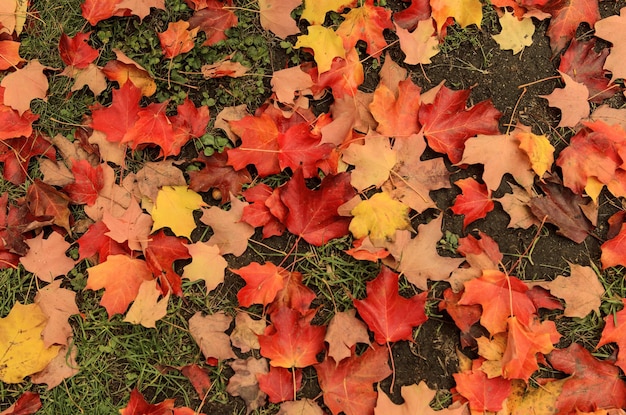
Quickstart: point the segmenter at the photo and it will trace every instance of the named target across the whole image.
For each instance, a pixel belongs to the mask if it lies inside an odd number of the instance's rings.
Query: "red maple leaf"
[[[416,28],[419,21],[426,20],[431,17],[432,11],[429,0],[412,0],[406,9],[393,13],[393,21],[398,24],[402,28],[412,31]]]
[[[288,167],[294,170],[301,165],[306,178],[317,176],[317,168],[319,163],[328,157],[333,146],[329,144],[320,145],[320,137],[311,133],[310,126],[305,122],[291,125],[264,112],[259,116],[247,116],[239,120],[230,122],[231,130],[241,138],[242,142],[239,147],[227,150],[228,158],[228,164],[233,166],[236,170],[240,170],[251,164],[255,166],[260,176],[265,176],[278,173]]]
[[[193,16],[189,19],[190,29],[194,29],[197,27],[206,34],[206,39],[202,46],[211,46],[222,40],[226,40],[227,38],[225,31],[230,28],[236,26],[238,22],[237,16],[229,8],[233,8],[232,0],[218,1],[220,0],[206,0],[201,3],[206,3],[206,7],[196,11]]]
[[[424,309],[427,291],[409,298],[405,298],[399,295],[398,280],[398,274],[383,266],[377,277],[366,284],[367,297],[362,300],[353,300],[354,304],[359,314],[373,332],[376,343],[383,344],[403,340],[413,340],[413,328],[424,323],[427,319]]]
[[[231,166],[227,164],[227,155],[224,151],[223,153],[215,153],[208,157],[203,154],[192,160],[195,162],[200,162],[205,165],[202,169],[188,172],[190,178],[189,187],[196,192],[206,192],[214,188],[219,190],[221,194],[221,204],[229,202],[231,193],[236,196],[242,193],[242,189],[243,185],[251,182],[252,178],[250,174],[246,169],[236,170]],[[247,205],[244,209],[244,217],[246,212]],[[249,222],[253,226],[258,226]],[[252,201],[246,197],[249,202]]]
[[[147,264],[154,277],[158,279],[161,291],[164,295],[171,290],[176,296],[182,296],[182,282],[181,278],[174,270],[173,262],[177,260],[191,258],[186,245],[186,239],[167,235],[161,230],[152,235],[144,252]]]
[[[205,134],[210,118],[209,110],[207,106],[196,107],[190,99],[186,98],[181,104],[177,106],[177,114],[173,116],[168,117],[171,122],[174,133],[174,138],[169,147],[171,155],[178,155],[183,145],[193,138],[199,138]]]
[[[204,399],[207,394],[211,389],[211,381],[209,375],[208,370],[196,364],[190,364],[180,368],[180,369],[184,376],[188,378],[194,388],[200,399]]]
[[[38,156],[44,156],[52,160],[56,160],[56,151],[49,141],[42,135],[38,132],[34,132],[28,137],[13,138],[0,141],[0,162],[4,162],[3,177],[10,182],[16,185],[22,184],[26,179],[28,170],[28,166],[31,158]]]
[[[269,262],[262,265],[254,261],[248,265],[238,269],[230,270],[234,273],[238,275],[246,281],[246,285],[237,292],[237,298],[240,305],[247,308],[253,304],[261,304],[265,306],[274,301],[276,295],[284,286],[284,281],[288,271]]]
[[[239,120],[229,122],[231,130],[241,138],[241,145],[234,149],[227,149],[226,152],[228,156],[228,164],[232,166],[237,170],[244,169],[248,164],[252,164],[256,167],[257,171],[260,176],[266,176],[280,172],[280,168],[277,156],[278,148],[279,150],[277,139],[279,132],[278,127],[270,115],[263,113],[259,116],[246,116]]]
[[[298,369],[292,369],[293,371],[280,367],[270,366],[269,373],[257,373],[256,376],[259,384],[259,388],[268,395],[269,401],[273,403],[279,403],[285,401],[289,401],[294,399],[295,392],[300,389],[302,382],[302,371]]]
[[[438,307],[440,311],[446,310],[457,326],[463,333],[469,333],[471,326],[478,322],[480,319],[482,311],[479,304],[469,305],[459,305],[458,303],[463,294],[463,290],[455,294],[451,288],[447,288],[443,293],[443,300],[440,301]]]
[[[373,387],[374,383],[379,382],[389,376],[392,372],[388,365],[388,352],[387,348],[374,345],[373,348],[369,348],[361,356],[356,356],[353,348],[351,357],[344,359],[337,363],[332,357],[327,356],[322,363],[315,365],[319,384],[323,394],[324,402],[334,415],[338,414],[343,411],[347,415],[373,415],[377,394]]]
[[[52,220],[52,223],[65,229],[69,233],[71,233],[70,224],[70,220],[71,214],[68,206],[71,199],[66,194],[59,191],[52,186],[45,183],[38,179],[30,184],[27,190],[26,200],[30,211],[35,217],[44,217]]]
[[[120,415],[171,415],[174,408],[174,399],[167,399],[158,404],[149,404],[140,392],[136,388],[131,391],[130,399],[126,407],[120,409]]]
[[[626,384],[620,377],[619,369],[610,362],[596,359],[588,350],[576,343],[572,343],[568,348],[555,350],[547,356],[549,363],[556,369],[571,375],[565,381],[563,388],[556,401],[557,413],[566,414],[581,412],[592,412],[598,409],[622,408],[626,407]]]
[[[605,48],[598,52],[595,51],[597,38],[593,37],[588,41],[583,42],[578,40],[574,37],[572,41],[561,58],[558,70],[570,76],[574,81],[582,83],[589,89],[590,102],[600,103],[605,99],[612,97],[620,88],[618,84],[612,84],[609,89],[610,82],[606,75],[609,72],[603,68],[604,64],[609,53],[609,49]]]
[[[285,227],[275,215],[271,211],[268,203],[277,198],[273,196],[279,192],[264,183],[260,183],[255,186],[247,189],[242,194],[250,204],[244,207],[242,216],[242,220],[254,227],[263,227],[262,234],[264,239],[273,236],[278,236],[284,233]]]
[[[626,336],[624,336],[626,325],[626,307],[613,315],[608,315],[604,318],[605,326],[602,332],[601,338],[596,347],[600,347],[606,344],[614,342],[618,345],[619,349],[615,365],[619,366],[624,371],[626,371]],[[623,306],[626,306],[626,299],[622,299]]]
[[[306,71],[314,82],[314,84],[311,89],[314,95],[318,95],[326,88],[331,88],[335,100],[339,100],[345,96],[351,97],[355,97],[358,91],[358,87],[364,82],[364,70],[358,53],[354,47],[347,51],[345,59],[338,57],[333,59],[330,70],[324,72],[319,75],[317,66],[311,68]]]
[[[547,2],[545,6],[541,7],[541,10],[552,15],[548,28],[546,32],[550,39],[550,44],[553,55],[558,54],[574,36],[578,27],[581,22],[586,22],[592,27],[601,18],[598,5],[598,0],[553,0]]]
[[[277,139],[280,150],[278,154],[279,165],[281,170],[289,168],[293,171],[300,167],[305,178],[317,177],[318,173],[318,167],[323,161],[329,157],[334,146],[328,143],[324,144],[320,144],[321,136],[312,133],[308,124],[302,123],[293,126],[287,130],[284,134],[280,134]]]
[[[618,234],[601,245],[601,257],[602,269],[604,269],[618,265],[626,265],[626,223],[623,223]]]
[[[272,366],[287,368],[306,367],[317,363],[316,355],[324,349],[325,326],[315,326],[310,324],[317,310],[311,310],[303,315],[297,311],[286,307],[282,307],[270,314],[272,324],[266,328],[264,334],[258,336],[261,355],[269,359]]]
[[[99,56],[99,52],[90,46],[87,42],[89,39],[91,32],[85,33],[77,33],[72,39],[64,33],[61,34],[59,42],[59,51],[61,58],[65,64],[80,69],[84,69]]]
[[[85,233],[75,241],[78,243],[79,261],[92,257],[98,253],[98,259],[95,263],[100,263],[106,260],[109,255],[129,254],[131,252],[126,243],[120,244],[105,234],[110,231],[106,225],[101,220],[91,225]]]
[[[77,161],[73,160],[71,169],[75,179],[74,183],[65,186],[64,188],[74,204],[86,204],[90,206],[95,203],[100,191],[104,185],[104,179],[102,167],[101,165],[94,167],[86,160],[81,160]]]
[[[342,216],[336,211],[339,207],[357,194],[350,183],[350,175],[347,173],[325,176],[317,190],[311,190],[307,188],[301,169],[297,169],[289,182],[280,190],[280,198],[288,210],[284,223],[290,232],[301,237],[310,244],[320,246],[332,239],[347,235],[351,218]]]
[[[284,286],[277,294],[275,300],[268,306],[268,313],[273,313],[279,309],[285,307],[295,310],[304,315],[309,312],[312,301],[317,298],[316,293],[302,283],[303,275],[299,272],[289,272],[284,279]]]
[[[25,255],[29,249],[28,245],[24,241],[23,233],[26,229],[29,223],[27,216],[28,211],[26,206],[17,207],[9,204],[9,196],[7,191],[0,196],[0,269],[4,269],[10,267],[17,267],[19,257]]]
[[[491,263],[496,264],[500,263],[503,258],[503,254],[501,253],[498,245],[492,238],[481,231],[478,231],[480,239],[476,239],[473,235],[470,234],[466,237],[459,239],[459,244],[457,250],[457,252],[469,259],[472,256],[476,257],[484,255]]]
[[[457,197],[451,209],[457,215],[464,215],[463,224],[463,230],[470,223],[485,217],[487,213],[494,209],[494,203],[491,197],[491,190],[487,189],[487,185],[479,183],[472,177],[458,180],[454,184],[462,189],[462,194]]]
[[[118,10],[118,4],[123,0],[86,0],[81,5],[82,16],[92,25],[96,25],[100,21],[105,20],[115,15]]]
[[[447,154],[452,163],[460,162],[464,149],[464,144],[467,139],[478,134],[494,135],[499,133],[498,123],[501,113],[495,108],[490,100],[483,101],[467,109],[466,103],[471,91],[467,90],[454,91],[442,85],[435,97],[433,103],[424,104],[419,108],[418,118],[423,127],[425,136],[430,147],[437,152]]]
[[[15,403],[5,411],[2,412],[2,414],[7,415],[31,415],[36,413],[42,406],[39,393],[27,392],[22,393]]]
[[[503,402],[511,393],[511,381],[500,377],[488,378],[487,374],[480,368],[485,359],[481,358],[472,361],[472,369],[453,374],[456,384],[456,391],[469,401],[470,409],[478,412],[491,411],[496,412],[501,410]]]
[[[529,324],[536,312],[534,304],[526,294],[528,287],[520,280],[496,270],[484,270],[481,277],[472,280],[465,283],[465,290],[461,299],[458,304],[463,305],[480,304],[484,310],[480,320],[481,324],[493,335],[507,330],[507,318],[515,315],[523,324]]]
[[[180,151],[180,143],[176,142],[174,131],[172,124],[166,114],[168,101],[161,103],[153,103],[144,108],[140,109],[137,113],[137,119],[124,136],[122,143],[129,143],[133,150],[139,146],[144,144],[151,145],[157,145],[161,147],[161,155],[165,157],[172,155],[177,155]]]
[[[17,138],[22,136],[29,137],[33,134],[32,126],[33,122],[39,119],[39,115],[35,115],[30,110],[26,110],[21,116],[18,111],[9,106],[4,105],[4,96],[5,88],[0,86],[0,140],[4,140],[12,138]]]
[[[104,132],[108,141],[115,142],[120,142],[124,141],[125,135],[135,124],[139,117],[138,113],[140,109],[139,103],[142,96],[141,90],[134,86],[132,82],[126,82],[121,88],[112,90],[112,104],[108,107],[102,107],[98,105],[91,107],[92,117],[90,127],[96,130]]]
[[[559,154],[556,163],[563,171],[563,183],[576,194],[582,194],[589,178],[592,177],[601,183],[610,184],[615,178],[617,169],[622,163],[623,154],[621,155],[626,144],[626,132],[618,125],[609,125],[599,120],[594,122],[583,122],[584,128],[577,132],[570,140],[570,144]]]

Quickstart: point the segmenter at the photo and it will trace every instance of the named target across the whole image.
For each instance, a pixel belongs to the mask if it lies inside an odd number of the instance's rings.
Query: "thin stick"
[[[296,394],[297,396],[297,389],[296,380],[295,369],[293,366],[291,369],[292,374],[293,390],[293,400],[296,401],[297,399]]]
[[[507,129],[506,134],[508,135],[510,131],[510,127],[512,126],[513,119],[517,110],[518,106],[521,101],[522,97],[524,96],[527,91],[527,88],[524,88],[515,105],[512,112],[511,117],[507,126]]]
[[[538,238],[548,216],[546,214],[542,220],[542,221],[536,233],[531,241],[531,242],[522,254],[518,258],[516,262],[512,265],[508,272],[504,271],[508,274],[511,274],[516,267],[518,266],[521,261],[522,258],[527,255],[533,245]]]
[[[562,77],[559,75],[555,75],[557,76],[553,76],[545,78],[538,80],[525,84],[519,85],[518,88],[519,89],[523,88],[547,81],[553,79],[559,79]]]

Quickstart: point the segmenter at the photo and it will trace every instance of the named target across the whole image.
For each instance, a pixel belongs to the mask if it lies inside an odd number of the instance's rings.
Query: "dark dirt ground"
[[[532,127],[534,133],[548,135],[554,132],[560,117],[560,111],[549,107],[547,101],[538,96],[550,94],[554,88],[562,86],[557,79],[542,80],[558,75],[559,57],[552,57],[548,38],[545,34],[549,22],[534,20],[536,28],[532,45],[519,54],[501,50],[491,36],[499,31],[499,27],[467,28],[475,34],[473,42],[465,41],[449,53],[440,53],[432,59],[432,64],[419,67],[401,64],[404,56],[397,44],[388,49],[390,56],[408,70],[414,82],[426,91],[443,81],[452,89],[471,89],[470,104],[490,99],[501,113],[501,131],[505,131],[508,124],[519,122]],[[394,390],[390,391],[391,378],[384,380],[379,386],[397,402],[402,402],[399,393],[401,386],[425,381],[433,389],[451,389],[454,385],[452,374],[459,370],[456,349],[460,347],[459,331],[449,317],[433,308],[434,315],[418,329],[415,343],[399,342],[392,346],[396,372]],[[524,279],[551,279],[566,272],[569,263],[588,265],[599,262],[600,246],[606,235],[606,220],[622,204],[603,191],[600,200],[598,227],[583,243],[577,244],[557,234],[555,225],[544,224],[530,257],[522,260],[512,274]],[[503,263],[508,268],[529,248],[538,233],[534,226],[527,230],[507,228],[509,217],[499,205],[483,219],[476,221],[464,232],[462,228],[462,217],[453,214],[449,209],[460,190],[454,186],[431,193],[443,215],[443,229],[461,237],[480,229],[497,242],[504,257]],[[483,168],[476,166],[463,169],[448,164],[452,182],[469,176],[480,177]],[[315,397],[320,392],[317,383],[306,381],[314,376],[314,371],[309,367],[304,374],[302,396]],[[600,2],[602,17],[618,14],[626,0]],[[376,73],[365,68],[366,80],[360,89],[371,93],[379,82]],[[262,242],[284,252],[294,241],[281,238],[271,238]],[[434,209],[413,218],[414,227],[431,219],[438,213]],[[252,254],[246,254],[230,263],[243,266],[256,259]],[[448,284],[437,284],[429,297],[435,301]],[[392,0],[387,3],[394,11],[402,10],[407,4],[399,0]],[[614,108],[624,104],[623,96],[618,93],[611,103]],[[499,197],[509,190],[505,180],[493,197]],[[582,24],[577,33],[580,37],[589,36],[589,27]],[[239,287],[231,273],[226,280],[226,284],[233,284],[233,295]],[[519,86],[535,82],[524,91]],[[395,41],[395,35],[388,34],[388,42]],[[328,101],[317,103],[322,107],[327,107]],[[306,251],[306,246],[300,246],[299,251]]]

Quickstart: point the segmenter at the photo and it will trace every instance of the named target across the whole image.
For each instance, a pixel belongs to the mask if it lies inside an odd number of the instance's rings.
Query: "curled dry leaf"
[[[247,410],[247,414],[265,405],[267,396],[259,387],[257,378],[257,374],[261,374],[268,373],[268,364],[266,358],[256,359],[252,356],[245,360],[241,359],[237,359],[230,363],[231,368],[234,370],[235,374],[229,379],[226,391],[233,396],[239,396],[244,400]]]
[[[202,65],[201,72],[205,79],[226,77],[237,78],[246,74],[250,68],[244,66],[240,63],[232,60],[233,55],[232,54],[213,64]]]

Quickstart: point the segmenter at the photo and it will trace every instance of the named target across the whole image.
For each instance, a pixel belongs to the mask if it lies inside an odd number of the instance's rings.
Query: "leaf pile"
[[[598,346],[617,343],[615,359],[599,359],[576,343],[564,346],[554,316],[580,317],[599,312],[604,289],[592,264],[570,264],[571,276],[537,283],[525,282],[514,266],[506,270],[498,244],[488,234],[471,235],[469,225],[490,215],[498,203],[510,217],[510,228],[555,226],[559,234],[579,244],[592,237],[600,238],[598,220],[599,196],[604,190],[616,198],[626,197],[626,114],[603,103],[623,92],[626,10],[601,20],[596,0],[532,2],[493,1],[503,31],[493,39],[515,55],[531,44],[536,19],[548,19],[547,34],[563,85],[542,98],[562,112],[559,127],[569,128],[572,136],[561,151],[554,150],[555,139],[519,122],[502,129],[501,113],[490,100],[473,103],[470,92],[441,85],[423,91],[406,72],[429,64],[452,27],[481,26],[484,6],[478,1],[414,0],[397,13],[373,1],[255,1],[261,26],[313,60],[271,73],[271,94],[260,108],[227,107],[217,115],[186,97],[179,105],[153,99],[158,83],[142,65],[116,49],[116,58],[103,63],[91,37],[107,19],[145,20],[153,10],[167,10],[164,0],[84,0],[80,13],[92,30],[59,37],[58,51],[65,68],[53,68],[20,58],[20,35],[37,9],[34,1],[24,22],[24,1],[7,1],[0,15],[0,159],[4,180],[27,189],[24,197],[0,196],[0,269],[26,269],[41,286],[31,304],[16,302],[8,315],[0,319],[0,381],[7,383],[33,382],[53,388],[79,371],[81,360],[72,349],[70,316],[80,314],[73,291],[61,286],[75,267],[88,265],[85,290],[101,291],[100,303],[110,319],[120,314],[125,322],[154,328],[166,314],[171,297],[184,297],[183,280],[203,280],[208,294],[221,286],[230,272],[245,282],[236,295],[240,307],[235,316],[220,310],[201,310],[188,320],[189,332],[205,359],[180,368],[203,400],[213,391],[207,367],[227,363],[234,373],[227,381],[227,393],[244,399],[248,414],[269,402],[280,405],[279,414],[373,414],[434,413],[429,404],[435,394],[424,383],[402,386],[403,405],[394,404],[378,384],[390,376],[393,394],[395,370],[393,343],[414,341],[414,329],[428,320],[428,303],[435,280],[450,284],[438,302],[462,332],[462,344],[474,349],[474,360],[461,355],[450,405],[440,413],[616,413],[626,405],[625,309],[607,316]],[[352,260],[380,263],[378,275],[372,275],[361,298],[351,297],[354,308],[335,311],[328,324],[317,323],[320,299],[288,254],[277,262],[240,264],[257,229],[257,240],[286,236],[292,253],[300,243],[320,247],[337,238],[352,237]],[[232,0],[186,0],[190,19],[172,22],[157,36],[165,59],[220,44],[239,20]],[[31,110],[32,101],[48,99],[48,77],[53,72],[73,79],[72,92],[99,96],[109,87],[112,99],[92,103],[72,142],[60,135],[51,137],[37,127],[40,116]],[[442,255],[437,246],[443,237],[443,209],[430,192],[454,187],[461,190],[449,210],[462,218],[463,233],[454,257]],[[610,219],[611,234],[601,246],[600,269],[626,265],[626,220],[620,213]],[[135,388],[121,414],[192,414],[202,410],[176,406],[173,398],[153,405]],[[205,135],[213,122],[234,144],[212,156],[194,153],[194,142]],[[204,78],[243,77],[248,69],[229,56],[202,69]],[[3,415],[38,411],[37,399],[28,391]],[[301,393],[305,370],[311,370],[322,393],[318,398]],[[374,91],[364,92],[365,60],[380,71]],[[159,155],[136,170],[128,169],[132,155],[147,150]],[[450,171],[480,165],[483,173],[451,182]],[[386,50],[396,35],[404,62],[394,62]],[[596,31],[586,42],[574,38],[581,21]],[[314,113],[312,107],[329,92],[333,98],[328,112]],[[558,379],[537,376],[542,367],[564,373]],[[33,180],[29,162],[36,160],[42,177]],[[597,38],[611,45],[597,52]],[[75,243],[77,256],[66,253]],[[329,26],[328,15],[340,22]]]

